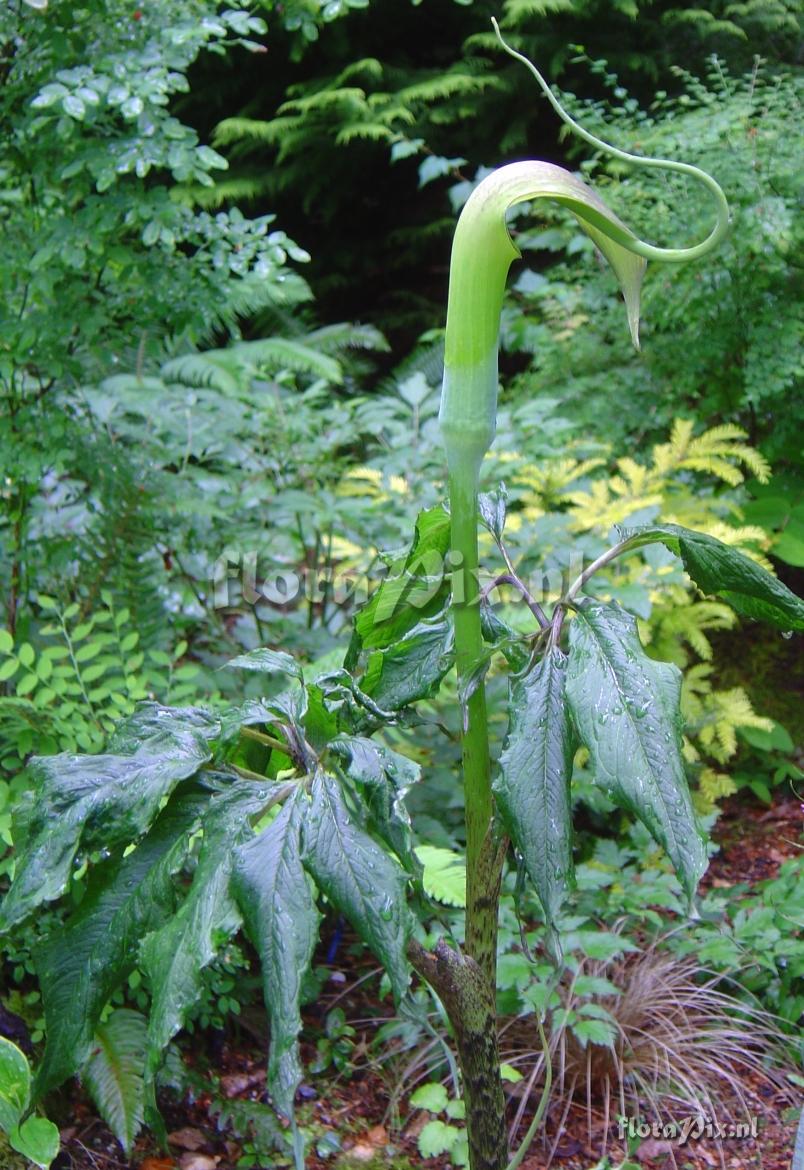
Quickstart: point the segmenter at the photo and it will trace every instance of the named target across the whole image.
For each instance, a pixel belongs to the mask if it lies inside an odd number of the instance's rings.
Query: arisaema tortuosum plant
[[[34,1101],[77,1073],[88,1077],[95,1055],[110,1042],[109,1004],[136,966],[150,987],[148,1019],[137,1024],[137,1075],[123,1108],[106,1116],[127,1149],[145,1117],[159,1133],[156,1087],[165,1052],[204,992],[203,971],[238,928],[245,929],[260,959],[270,1031],[268,1089],[277,1111],[291,1119],[289,1150],[302,1168],[304,1139],[293,1123],[294,1097],[303,1075],[299,1047],[303,979],[317,947],[322,897],[346,917],[383,964],[394,999],[408,1010],[412,966],[441,998],[454,1030],[466,1106],[471,1170],[516,1170],[545,1111],[546,1091],[522,1146],[509,1161],[496,1034],[495,971],[499,888],[504,858],[512,841],[552,930],[572,881],[571,773],[576,746],[586,746],[597,784],[644,823],[667,853],[691,899],[706,861],[680,757],[679,670],[646,657],[630,614],[581,593],[599,567],[653,540],[668,546],[703,592],[721,595],[743,614],[788,630],[804,628],[804,604],[755,562],[711,538],[667,523],[632,529],[579,575],[548,613],[529,595],[534,632],[517,635],[485,603],[478,586],[478,521],[481,514],[503,553],[504,497],[478,497],[478,474],[495,429],[499,317],[508,267],[517,254],[504,224],[507,209],[518,200],[554,199],[570,208],[611,264],[622,286],[632,335],[636,341],[640,286],[646,261],[675,262],[699,258],[719,242],[727,226],[727,204],[716,182],[695,167],[613,153],[637,165],[669,168],[701,181],[714,196],[717,223],[706,242],[677,252],[642,243],[575,175],[543,162],[521,162],[503,167],[479,184],[459,219],[452,257],[441,421],[449,468],[450,512],[435,507],[419,515],[411,550],[355,616],[352,640],[339,669],[316,669],[271,646],[240,655],[229,666],[265,676],[264,694],[221,712],[144,703],[114,731],[101,755],[50,755],[28,763],[29,797],[15,825],[14,881],[0,904],[0,932],[6,932],[65,895],[64,914],[33,954],[46,1018],[47,1042],[30,1097]],[[462,709],[467,845],[466,942],[424,947],[408,898],[423,885],[404,799],[408,787],[425,778],[417,764],[375,736],[388,726],[415,723],[419,701],[432,698],[456,663]],[[511,666],[507,736],[493,780],[482,671],[492,654],[503,654]],[[3,678],[19,669],[9,634],[0,639]],[[533,70],[558,113],[593,146],[612,151],[570,120]],[[520,585],[514,565],[506,562],[505,580]],[[77,874],[86,887],[82,899],[73,898]]]
[[[527,669],[511,681],[508,736],[493,784],[483,674],[488,652],[483,626],[478,568],[478,486],[481,463],[495,436],[500,317],[508,269],[518,253],[506,227],[506,213],[516,202],[550,200],[568,207],[612,267],[622,289],[631,336],[638,347],[640,291],[647,260],[675,264],[702,258],[718,245],[728,230],[728,204],[715,179],[693,165],[632,155],[603,143],[568,116],[533,63],[505,44],[494,21],[502,45],[531,71],[559,117],[592,146],[631,164],[681,173],[703,184],[714,200],[715,223],[705,241],[681,249],[658,247],[638,239],[589,186],[563,168],[541,161],[516,162],[494,171],[474,189],[459,218],[452,249],[440,421],[448,465],[453,577],[452,606],[459,691],[464,704],[462,745],[467,845],[466,943],[463,954],[444,952],[434,982],[442,981],[449,1000],[463,1072],[472,1170],[502,1170],[506,1165],[503,1098],[494,1043],[498,894],[506,834],[511,838],[535,886],[548,921],[553,920],[572,877],[570,781],[573,756],[579,741],[589,747],[598,781],[645,822],[670,857],[690,898],[707,863],[704,843],[696,825],[680,753],[679,714],[680,671],[647,658],[639,642],[634,619],[620,608],[576,597],[593,572],[614,557],[655,539],[679,551],[691,575],[708,591],[728,559],[705,538],[668,526],[630,533],[574,583],[548,616],[533,605],[540,626]],[[573,611],[569,656],[559,646],[566,612]],[[498,539],[503,525],[498,511],[486,505],[484,518]],[[527,1149],[527,1142],[509,1165],[514,1170]]]

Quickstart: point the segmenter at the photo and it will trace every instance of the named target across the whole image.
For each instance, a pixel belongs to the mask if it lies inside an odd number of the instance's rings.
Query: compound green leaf
[[[138,727],[145,727],[146,735],[133,755],[107,754],[92,756],[61,755],[34,759],[30,771],[33,781],[33,798],[21,827],[22,850],[14,882],[0,909],[0,930],[8,929],[42,903],[56,898],[66,889],[78,847],[111,849],[134,841],[147,830],[163,802],[179,782],[195,774],[213,755],[209,741],[214,721],[200,728],[193,720],[192,710],[185,723],[178,713],[149,704],[149,710],[127,722],[113,739],[113,748],[128,749],[136,739]]]
[[[401,1000],[407,991],[409,977],[406,950],[411,925],[406,900],[406,875],[399,865],[366,833],[348,807],[337,779],[326,772],[318,771],[312,785],[312,803],[305,819],[304,838],[304,863],[319,887],[347,918],[385,966],[397,1002]]]
[[[92,1051],[93,1037],[105,1004],[135,964],[142,938],[163,925],[174,909],[176,898],[172,876],[186,856],[190,832],[197,824],[209,798],[193,792],[173,796],[148,833],[130,854],[90,869],[88,890],[78,910],[63,928],[44,941],[33,954],[43,997],[47,1038],[44,1057],[38,1071],[34,1091],[36,1099],[56,1087],[78,1070]]]
[[[270,1021],[270,1041],[268,1071],[268,1088],[279,1110],[287,1116],[292,1115],[294,1095],[303,1075],[298,1050],[298,1036],[301,1029],[300,1001],[303,977],[310,964],[318,936],[319,916],[309,881],[301,862],[300,828],[305,801],[298,788],[288,799],[273,822],[257,836],[237,848],[232,881],[232,889],[249,935],[260,956],[265,1002]]]
[[[738,550],[710,536],[674,524],[644,526],[621,530],[622,539],[634,541],[634,547],[651,542],[660,542],[682,559],[686,572],[704,593],[719,595],[739,613],[750,618],[765,621],[783,630],[804,630],[804,602],[768,571]]]
[[[614,799],[645,824],[652,836],[666,851],[690,899],[707,864],[705,847],[695,819],[681,755],[680,710],[681,673],[675,665],[653,661],[645,654],[639,639],[635,619],[622,608],[587,599],[582,603],[570,628],[570,650],[565,689],[580,739],[590,751],[595,780]]]
[[[129,1155],[144,1118],[144,1089],[143,1072],[146,1054],[147,1021],[141,1013],[128,1009],[117,1009],[96,1029],[92,1052],[82,1071],[82,1077],[102,1117],[124,1149]]]
[[[141,950],[142,964],[151,982],[152,1002],[149,1024],[146,1082],[151,1083],[166,1045],[183,1024],[186,1012],[196,1003],[202,987],[201,973],[216,954],[219,946],[240,926],[241,919],[230,891],[230,881],[235,857],[234,848],[251,834],[249,815],[258,811],[265,805],[269,789],[247,782],[234,782],[228,789],[212,796],[202,820],[203,841],[189,892],[176,913],[161,927],[144,940]]]
[[[494,783],[495,797],[510,837],[522,856],[525,867],[535,887],[548,922],[554,922],[573,879],[570,781],[575,747],[575,738],[565,694],[567,659],[559,650],[548,653],[528,674],[512,678],[509,687],[509,728],[500,759],[500,772]]]

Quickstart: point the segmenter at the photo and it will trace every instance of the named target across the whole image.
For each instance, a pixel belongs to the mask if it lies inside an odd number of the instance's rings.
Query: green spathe
[[[567,206],[612,265],[622,287],[632,339],[638,345],[640,289],[647,262],[632,251],[636,238],[590,187],[563,168],[541,161],[524,161],[501,167],[482,181],[469,198],[458,221],[452,249],[445,349],[445,365],[440,420],[451,470],[457,466],[478,466],[494,437],[497,405],[497,345],[501,308],[509,264],[520,255],[507,229],[505,213],[518,202],[547,198]]]

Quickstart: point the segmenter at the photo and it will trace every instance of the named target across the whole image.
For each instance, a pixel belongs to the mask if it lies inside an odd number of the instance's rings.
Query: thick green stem
[[[462,748],[467,844],[467,893],[465,958],[442,949],[437,989],[442,996],[455,1031],[466,1106],[471,1170],[504,1170],[507,1159],[504,1100],[500,1076],[496,1024],[496,960],[499,895],[503,853],[495,842],[492,827],[493,803],[485,690],[481,683],[468,698],[463,715]],[[453,462],[450,475],[452,595],[458,686],[468,680],[483,650],[479,604],[478,551],[477,465],[469,459]]]

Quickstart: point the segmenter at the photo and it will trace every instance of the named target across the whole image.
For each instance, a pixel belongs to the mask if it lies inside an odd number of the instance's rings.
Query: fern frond
[[[131,1153],[135,1138],[144,1121],[144,1086],[143,1071],[146,1065],[147,1043],[147,1020],[138,1012],[126,1009],[118,1009],[96,1030],[94,1050],[84,1067],[82,1077],[102,1117],[123,1147],[127,1155]]]
[[[365,107],[367,96],[363,89],[356,87],[344,87],[336,89],[325,88],[303,97],[293,98],[279,106],[279,118],[288,113],[307,114],[324,110],[341,105]]]
[[[512,27],[527,21],[533,17],[541,17],[568,12],[574,12],[576,8],[575,0],[506,0],[504,8],[504,19],[501,23],[503,28]]]
[[[193,387],[214,389],[223,394],[235,394],[243,388],[243,368],[231,351],[210,350],[202,353],[187,354],[171,359],[162,368],[163,377],[170,382],[177,382]]]
[[[706,767],[701,772],[699,777],[695,803],[699,811],[705,814],[715,810],[720,800],[735,793],[737,788],[730,776],[725,773],[716,771],[712,768]]]
[[[181,355],[173,358],[162,366],[163,379],[195,387],[214,389],[225,395],[236,395],[245,391],[261,372],[285,369],[298,373],[308,374],[334,384],[340,384],[343,379],[341,365],[333,358],[300,341],[281,338],[268,338],[234,344],[228,348]]]
[[[653,470],[656,475],[665,476],[674,470],[694,470],[712,474],[733,486],[739,485],[745,477],[739,466],[745,467],[762,482],[766,482],[770,475],[770,466],[761,454],[744,443],[745,431],[733,424],[724,424],[709,429],[699,436],[693,437],[693,421],[685,419],[675,419],[669,443],[655,445],[653,452]]]
[[[310,374],[333,384],[342,384],[343,374],[340,364],[333,358],[300,341],[281,338],[267,338],[237,344],[229,351],[248,366],[251,372],[261,369],[269,370],[288,369],[298,373]]]
[[[383,76],[383,66],[377,58],[370,57],[361,59],[346,66],[337,76],[332,84],[337,88],[341,88],[354,77],[363,75],[377,81],[381,80]]]
[[[689,734],[698,740],[703,753],[723,764],[733,756],[737,748],[736,730],[741,727],[749,727],[769,731],[773,729],[773,721],[756,713],[746,692],[740,687],[719,691],[713,689],[710,680],[713,668],[710,664],[701,664],[686,671],[682,686],[682,711],[687,722]]]
[[[325,326],[315,330],[307,335],[306,342],[322,353],[332,355],[351,349],[358,349],[379,352],[390,352],[390,346],[380,331],[375,326],[341,322]]]
[[[340,129],[334,138],[337,145],[347,145],[355,140],[378,141],[384,141],[391,142],[394,138],[394,133],[389,127],[377,122],[359,122],[348,124]]]
[[[398,97],[406,103],[412,104],[421,103],[425,104],[448,99],[457,95],[465,95],[477,93],[499,84],[499,80],[493,76],[479,76],[461,72],[440,74],[406,87],[398,92]]]
[[[246,140],[274,144],[281,139],[288,126],[297,124],[295,119],[277,118],[270,120],[233,117],[222,120],[216,127],[213,136],[213,143],[216,147]]]
[[[204,210],[216,210],[225,205],[253,200],[265,191],[266,183],[264,178],[243,176],[238,178],[230,178],[211,187],[191,186],[173,188],[171,192],[171,199],[187,206],[200,208]]]

